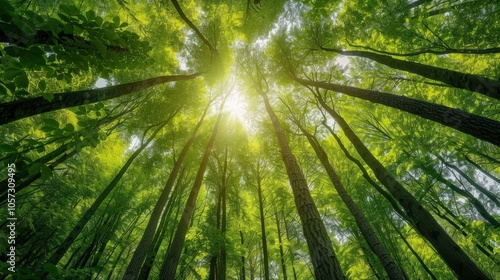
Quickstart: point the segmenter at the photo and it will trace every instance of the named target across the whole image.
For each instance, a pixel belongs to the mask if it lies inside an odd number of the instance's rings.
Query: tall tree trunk
[[[432,272],[427,266],[422,259],[409,243],[398,228],[396,226],[389,216],[388,219],[387,219],[396,232],[397,232],[401,239],[412,253],[417,259],[417,260],[420,264],[433,280],[437,280],[436,276],[432,273]]]
[[[210,104],[208,104],[205,109],[200,119],[194,129],[190,137],[184,146],[170,173],[162,192],[152,212],[146,228],[136,249],[123,277],[123,280],[135,280],[138,276],[147,254],[151,251],[154,237],[158,227],[158,224],[161,218],[173,186],[187,153],[193,142],[202,124]]]
[[[278,118],[271,107],[268,97],[262,90],[260,93],[264,100],[266,110],[272,122],[275,133],[279,142],[282,159],[284,163],[292,189],[297,210],[300,217],[304,235],[306,239],[314,269],[316,279],[322,280],[345,279],[336,255],[334,251],[329,237],[318,210],[310,194],[306,180],[301,169],[297,163],[295,157],[292,153]]]
[[[260,170],[261,166],[260,165],[260,161],[258,159],[256,173],[257,171],[257,187],[259,204],[259,208],[261,232],[262,250],[263,256],[264,278],[266,280],[270,280],[269,263],[268,251],[267,242],[267,235],[265,223],[264,205],[262,195],[262,178]]]
[[[219,268],[219,280],[226,280],[227,262],[226,239],[227,221],[227,206],[226,202],[227,192],[227,182],[228,178],[227,174],[228,164],[228,147],[226,142],[225,149],[224,163],[221,184],[221,232],[224,239],[224,243],[221,249]]]
[[[464,155],[465,160],[471,164],[480,171],[494,181],[499,184],[500,184],[500,179],[499,179],[489,172],[487,171],[478,164],[471,159],[466,155],[464,153],[463,157]]]
[[[278,219],[278,214],[275,209],[275,218],[277,229],[278,240],[279,244],[280,254],[281,267],[283,275],[283,280],[287,280],[288,279],[287,275],[285,258],[284,253],[283,245],[282,240],[282,235],[279,218]]]
[[[171,220],[176,221],[179,213],[179,208],[181,207],[182,195],[184,189],[181,180],[183,176],[185,168],[181,170],[178,176],[177,183],[173,189],[172,194],[168,200],[168,202],[160,220],[151,245],[151,248],[147,254],[144,261],[139,274],[138,279],[148,279],[149,275],[154,264],[155,259],[168,230],[168,226]],[[177,210],[173,219],[171,217],[174,208]]]
[[[448,162],[442,157],[438,155],[438,158],[448,167],[454,170],[458,173],[464,178],[475,188],[480,192],[490,199],[490,200],[494,202],[497,207],[500,207],[500,202],[497,196],[488,190],[477,183],[464,172],[461,170],[456,166]]]
[[[201,74],[192,74],[190,75],[185,75],[163,76],[135,82],[112,86],[95,89],[86,90],[54,94],[54,98],[50,101],[42,97],[37,97],[0,104],[0,125],[39,114],[76,106],[89,104],[115,98],[126,95],[161,84],[169,82],[193,79]]]
[[[500,134],[500,122],[482,117],[444,106],[427,102],[381,92],[323,82],[313,81],[298,78],[294,77],[293,79],[302,84],[307,86],[311,86],[339,92],[355,97],[381,104],[417,115],[424,118],[438,122],[444,125],[458,130],[475,137],[491,143],[500,147],[500,137],[495,137]]]
[[[436,250],[454,273],[461,279],[488,279],[485,273],[481,271],[478,267],[445,231],[428,211],[424,209],[411,193],[406,190],[373,155],[352,130],[344,119],[325,103],[324,100],[317,96],[318,100],[321,105],[335,120],[337,124],[341,127],[345,134],[355,147],[359,154],[372,170],[377,178],[390,192],[399,202],[412,222],[416,230],[433,245]]]
[[[160,131],[170,120],[162,123],[153,133],[148,140],[143,143],[130,157],[118,173],[114,178],[108,185],[94,202],[90,208],[86,211],[84,215],[73,228],[66,238],[48,260],[47,263],[53,264],[57,264],[69,248],[73,243],[84,227],[93,216],[101,204],[107,197],[115,187],[128,169],[137,156],[144,150]],[[42,278],[48,276],[45,271]]]
[[[331,127],[326,124],[326,121],[324,121],[323,124],[334,138],[348,159],[358,166],[362,173],[363,178],[381,194],[387,199],[395,211],[404,219],[411,224],[411,220],[401,208],[398,203],[391,194],[384,190],[379,184],[374,181],[365,168],[361,162],[352,156],[343,144],[340,139]]]
[[[318,140],[303,127],[297,119],[294,119],[294,123],[298,126],[301,131],[306,137],[326,171],[336,191],[354,218],[363,236],[374,253],[378,258],[382,264],[390,279],[406,279],[406,278],[400,267],[396,264],[382,242],[380,241],[375,232],[363,214],[345,189],[338,175],[329,162],[328,156]]]
[[[241,257],[240,280],[244,280],[246,279],[245,264],[245,257],[243,254]],[[243,248],[244,245],[244,236],[242,231],[240,230],[239,229],[240,237],[240,241]]]
[[[362,57],[370,59],[395,69],[401,70],[422,76],[433,80],[442,82],[451,86],[476,92],[496,99],[500,99],[500,81],[494,80],[477,75],[469,74],[438,67],[423,64],[415,62],[407,61],[393,58],[389,56],[365,51],[343,51],[338,49],[334,49],[321,47],[322,50],[337,53],[341,55]]]
[[[500,222],[494,217],[490,213],[478,199],[466,189],[462,189],[454,184],[448,180],[439,172],[431,165],[426,165],[422,163],[417,161],[417,166],[430,176],[431,176],[446,186],[454,192],[462,196],[468,200],[474,207],[477,211],[488,223],[497,228],[500,228]]]
[[[160,279],[175,279],[176,272],[187,231],[189,226],[189,222],[193,215],[196,204],[196,200],[201,186],[211,150],[217,135],[219,126],[222,116],[222,106],[221,108],[210,139],[207,145],[194,182],[176,231],[173,241],[166,255],[160,271]],[[224,104],[223,100],[222,104]]]

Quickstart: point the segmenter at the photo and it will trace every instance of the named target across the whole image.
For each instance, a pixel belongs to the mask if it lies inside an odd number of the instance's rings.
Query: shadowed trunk
[[[320,96],[315,96],[321,105],[335,120],[337,124],[341,127],[345,134],[355,147],[359,154],[372,170],[377,178],[390,192],[399,202],[412,222],[415,228],[423,237],[429,241],[454,273],[461,279],[488,279],[485,273],[481,271],[478,267],[446,232],[439,224],[429,212],[425,210],[415,197],[404,188],[373,155],[352,130],[344,119],[328,106]]]
[[[272,122],[275,134],[279,142],[282,157],[292,189],[297,210],[299,214],[303,230],[304,236],[307,242],[313,266],[316,279],[321,280],[345,279],[336,255],[334,251],[329,237],[318,210],[310,194],[306,180],[301,169],[297,163],[295,157],[292,153],[278,118],[271,107],[269,100],[266,94],[261,91],[260,94],[264,100],[267,113]]]
[[[359,98],[401,110],[439,123],[463,132],[477,138],[491,143],[500,147],[500,137],[496,137],[500,134],[500,122],[490,119],[475,115],[456,109],[423,101],[376,91],[362,89],[354,87],[346,86],[330,83],[306,80],[301,78],[293,77],[293,79],[303,85],[316,87],[343,93],[350,96]]]
[[[4,124],[24,118],[65,108],[94,103],[115,98],[126,95],[161,84],[169,82],[194,79],[201,74],[192,74],[190,75],[185,75],[163,76],[135,82],[101,88],[62,93],[56,93],[51,101],[49,101],[43,97],[37,97],[0,104],[0,125]]]

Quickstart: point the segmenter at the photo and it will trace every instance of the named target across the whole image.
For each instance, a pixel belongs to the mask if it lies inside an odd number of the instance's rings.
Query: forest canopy
[[[0,0],[0,223],[0,279],[295,279],[496,279],[500,278],[500,5],[495,0],[407,0],[333,1],[273,0],[223,1],[133,0],[52,1]]]

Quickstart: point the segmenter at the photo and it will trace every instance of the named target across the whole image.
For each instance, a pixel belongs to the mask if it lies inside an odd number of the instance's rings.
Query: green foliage
[[[177,178],[164,213],[164,223],[157,233],[161,235],[149,277],[156,279],[182,213],[221,100],[230,90],[244,106],[226,106],[218,137],[215,142],[177,271],[179,279],[208,279],[211,258],[216,256],[219,268],[223,251],[227,254],[227,279],[236,279],[244,266],[247,278],[258,278],[263,268],[261,226],[257,181],[260,175],[270,268],[274,279],[283,279],[282,259],[289,279],[313,279],[313,267],[277,141],[259,93],[265,90],[279,118],[289,144],[301,168],[345,275],[353,279],[386,278],[386,273],[359,230],[354,219],[332,185],[318,158],[291,118],[295,118],[317,138],[350,195],[396,263],[413,279],[429,279],[428,268],[438,280],[455,277],[439,255],[367,180],[324,125],[323,121],[338,135],[348,153],[375,177],[337,125],[319,108],[313,92],[321,96],[342,115],[372,153],[438,221],[476,264],[492,278],[498,278],[499,231],[484,221],[473,206],[436,179],[443,178],[472,193],[495,219],[500,219],[497,206],[458,173],[444,166],[439,156],[453,163],[475,181],[498,197],[496,178],[500,178],[500,148],[445,127],[397,110],[333,92],[304,87],[292,81],[292,75],[395,94],[451,107],[500,121],[498,101],[464,90],[442,85],[412,73],[397,70],[364,58],[342,56],[318,50],[322,47],[390,53],[400,59],[493,78],[500,76],[499,53],[481,54],[460,53],[456,50],[482,50],[498,47],[498,4],[489,0],[465,2],[425,1],[413,8],[400,1],[217,1],[183,1],[184,12],[217,51],[211,50],[178,15],[169,1],[114,1],[102,2],[12,1],[0,0],[0,103],[40,96],[54,102],[54,92],[95,88],[98,77],[111,86],[163,75],[200,72],[201,78],[161,85],[129,96],[40,115],[0,126],[0,169],[5,180],[9,164],[16,163],[16,182],[23,183],[32,175],[40,178],[15,194],[17,200],[19,269],[14,279],[30,279],[45,272],[50,279],[122,278],[166,181],[209,100],[213,102]],[[140,144],[147,127],[174,117],[137,158],[58,264],[46,264],[47,260]],[[216,223],[223,215],[219,203],[226,152],[226,229]],[[396,56],[421,51],[420,55]],[[451,52],[443,55],[431,52]],[[0,269],[7,272],[3,262]]]

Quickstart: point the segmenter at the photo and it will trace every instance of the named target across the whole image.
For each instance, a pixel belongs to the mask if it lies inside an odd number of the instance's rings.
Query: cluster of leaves
[[[140,65],[151,63],[147,55],[151,48],[148,42],[141,40],[138,35],[124,29],[129,23],[121,22],[119,17],[115,16],[112,21],[104,21],[102,17],[90,10],[84,13],[75,6],[67,5],[61,5],[58,10],[57,17],[45,15],[40,15],[28,10],[20,13],[7,2],[2,0],[3,9],[0,15],[2,30],[0,40],[7,45],[1,50],[2,60],[3,80],[0,84],[0,99],[17,99],[27,97],[30,91],[38,91],[48,100],[52,100],[52,95],[47,92],[47,79],[63,80],[70,84],[74,77],[87,73],[91,69],[97,75],[108,80],[113,69],[134,69]]]

